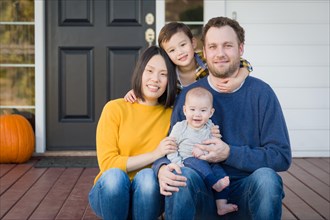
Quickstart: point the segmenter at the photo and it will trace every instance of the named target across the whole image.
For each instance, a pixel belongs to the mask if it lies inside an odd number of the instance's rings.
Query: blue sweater
[[[216,111],[211,118],[214,124],[219,125],[222,136],[222,140],[230,146],[230,154],[226,161],[221,162],[223,167],[229,176],[238,178],[246,176],[261,167],[268,167],[278,172],[287,170],[291,163],[291,151],[289,137],[285,121],[279,101],[270,86],[259,79],[248,76],[240,89],[232,93],[220,93],[211,88],[207,77],[199,80],[195,83],[185,88],[178,96],[173,110],[171,121],[171,127],[177,122],[185,119],[182,109],[185,99],[186,92],[191,88],[200,86],[209,90],[212,94],[214,98],[213,104]],[[160,166],[170,162],[165,158],[161,158],[154,162],[153,169],[157,175]]]

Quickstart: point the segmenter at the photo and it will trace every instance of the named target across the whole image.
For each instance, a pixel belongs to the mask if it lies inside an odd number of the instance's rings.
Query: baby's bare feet
[[[212,188],[218,192],[220,192],[225,188],[229,186],[230,182],[229,178],[230,177],[226,176],[225,177],[217,181],[212,187]]]
[[[217,207],[217,211],[218,215],[224,215],[231,212],[238,211],[238,206],[234,204],[223,204],[219,207]]]

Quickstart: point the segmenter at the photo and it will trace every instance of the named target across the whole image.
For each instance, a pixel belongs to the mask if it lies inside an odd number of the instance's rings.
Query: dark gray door
[[[104,104],[111,99],[123,97],[130,88],[130,79],[135,62],[140,52],[149,45],[146,41],[145,34],[148,29],[154,30],[155,24],[152,19],[155,14],[155,0],[51,0],[46,2],[46,28],[47,32],[46,53],[47,68],[46,75],[46,138],[47,150],[82,150],[95,149],[95,135],[97,123]]]

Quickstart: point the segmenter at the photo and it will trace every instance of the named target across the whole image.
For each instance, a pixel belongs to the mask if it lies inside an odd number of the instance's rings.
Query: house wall
[[[264,1],[258,0],[254,1],[246,0],[205,0],[204,15],[205,23],[211,18],[217,16],[226,16],[231,17],[236,14],[237,19],[246,31],[246,41],[244,57],[251,62],[254,68],[252,75],[264,80],[273,87],[281,103],[286,119],[292,144],[293,156],[297,157],[304,156],[310,157],[317,156],[329,156],[329,43],[329,0],[311,1],[292,0],[282,1],[278,0]],[[45,85],[44,78],[44,35],[45,31],[43,23],[44,19],[44,8],[43,1],[35,1],[36,7],[35,14],[36,20],[36,95],[36,121],[36,152],[45,152],[45,110],[44,89]],[[164,0],[156,0],[156,34],[164,24]]]
[[[329,1],[301,1],[297,0],[281,1],[241,1],[237,0],[217,1],[209,0],[210,4],[206,9],[205,21],[212,17],[221,16],[235,17],[246,30],[246,41],[244,57],[252,63],[254,70],[251,75],[263,79],[272,86],[281,103],[289,131],[293,153],[293,156],[329,156],[329,38]]]

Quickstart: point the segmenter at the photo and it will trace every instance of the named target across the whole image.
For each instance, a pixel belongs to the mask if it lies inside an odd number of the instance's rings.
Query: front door
[[[56,0],[47,2],[46,7],[47,30],[46,45],[47,50],[46,95],[46,140],[47,150],[82,150],[95,149],[95,137],[97,123],[103,107],[107,101],[124,96],[130,89],[130,78],[139,53],[149,45],[156,42],[146,42],[146,31],[152,34],[155,28],[154,18],[155,10],[155,1],[151,0]]]

